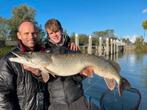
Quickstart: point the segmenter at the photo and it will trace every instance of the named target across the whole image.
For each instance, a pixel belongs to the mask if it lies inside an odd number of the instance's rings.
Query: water
[[[134,88],[138,89],[140,92],[142,97],[141,98],[141,102],[139,108],[139,110],[147,110],[147,102],[146,104],[147,98],[147,54],[139,54],[129,53],[131,54],[126,54],[122,56],[119,58],[115,59],[119,64],[121,68],[121,73],[120,71],[121,76],[122,76],[128,79],[132,86]],[[83,81],[83,85],[85,94],[88,99],[92,101],[97,105],[99,106],[99,101],[101,96],[107,89],[106,85],[103,79],[99,77],[95,76],[92,78],[88,78]],[[132,99],[131,95],[128,95],[126,99],[122,101],[126,102],[131,99],[133,100],[135,99]],[[110,98],[110,100],[114,100],[112,99]]]

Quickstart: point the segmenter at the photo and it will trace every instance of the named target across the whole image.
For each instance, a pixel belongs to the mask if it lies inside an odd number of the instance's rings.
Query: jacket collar
[[[28,48],[19,40],[18,43],[18,47],[21,52],[27,52],[31,51],[33,50],[31,50]],[[44,46],[37,43],[33,51],[40,51],[43,52],[45,51],[45,47]]]

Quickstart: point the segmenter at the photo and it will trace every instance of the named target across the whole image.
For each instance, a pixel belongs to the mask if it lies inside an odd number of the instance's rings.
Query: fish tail
[[[128,80],[122,77],[119,82],[118,88],[119,96],[122,96],[122,93],[124,89],[129,89],[131,86]]]

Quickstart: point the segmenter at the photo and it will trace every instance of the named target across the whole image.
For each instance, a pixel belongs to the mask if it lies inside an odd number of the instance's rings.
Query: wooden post
[[[98,46],[97,44],[95,47],[95,55],[99,56],[97,55],[99,55]]]
[[[119,46],[119,42],[117,38],[116,43],[116,53],[120,52],[119,51],[119,47],[117,46]]]
[[[99,37],[99,56],[103,55],[102,54],[102,39],[103,38]]]
[[[113,41],[114,40],[110,39],[110,48],[111,46],[110,50],[111,56],[113,53]]]
[[[78,34],[75,34],[75,43],[78,47],[79,45],[79,39]]]
[[[109,38],[106,38],[106,49],[105,47],[106,51],[106,56],[110,55],[109,54]]]
[[[92,36],[90,34],[88,44],[88,54],[92,54]]]
[[[116,51],[116,42],[117,41],[113,40],[113,46],[114,44],[113,53],[114,55]]]

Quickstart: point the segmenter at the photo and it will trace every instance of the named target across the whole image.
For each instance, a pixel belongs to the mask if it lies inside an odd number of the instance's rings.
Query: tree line
[[[16,40],[17,36],[16,38],[17,27],[21,22],[22,21],[25,19],[29,19],[35,22],[38,28],[41,35],[39,36],[43,37],[45,32],[43,30],[41,26],[42,25],[38,25],[40,24],[35,20],[36,10],[26,5],[19,5],[21,6],[14,7],[12,10],[12,16],[13,17],[9,18],[0,17],[0,39],[9,39]],[[94,38],[103,37],[108,37],[115,38],[114,31],[113,29],[106,29],[108,30],[101,31],[97,31],[92,33],[92,36],[94,36]],[[80,34],[79,36],[81,40],[81,44],[83,44],[87,43],[87,39],[88,35],[84,34]],[[73,33],[70,35],[72,40],[75,35],[75,33]],[[67,33],[66,31],[65,29],[65,33]]]
[[[36,10],[31,7],[28,6],[23,4],[23,5],[18,6],[13,8],[12,11],[12,17],[8,18],[0,17],[0,40],[3,39],[7,39],[16,40],[17,38],[16,34],[18,25],[21,24],[19,23],[25,19],[29,19],[33,21],[37,25],[41,40],[43,39],[45,35],[45,31],[44,31],[39,23],[35,20]],[[100,36],[101,37],[104,39],[107,37],[114,39],[118,39],[118,36],[115,35],[113,29],[108,29],[106,30],[100,31],[96,31],[92,33],[93,39],[93,45],[98,44],[98,40]],[[138,48],[142,48],[142,47],[145,43],[144,44],[145,30],[144,33],[144,37],[142,36],[138,36],[136,39],[135,44],[137,47]],[[88,42],[88,35],[84,34],[80,34],[78,35],[79,37],[80,45],[86,45]],[[143,29],[146,30],[147,30],[147,20],[144,20],[142,24]],[[123,38],[122,41],[128,44],[131,43],[130,39],[128,38]],[[69,36],[71,36],[71,40],[74,41],[75,34],[74,32]],[[66,32],[68,31],[64,30],[65,33],[68,33]]]

